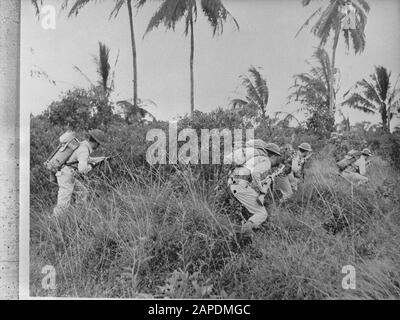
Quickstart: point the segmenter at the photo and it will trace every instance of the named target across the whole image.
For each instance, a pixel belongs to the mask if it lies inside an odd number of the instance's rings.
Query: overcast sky
[[[231,23],[226,24],[222,36],[212,38],[212,30],[200,11],[194,32],[195,36],[195,106],[202,111],[209,111],[219,106],[226,108],[232,98],[241,97],[239,75],[246,73],[251,65],[260,66],[270,88],[269,113],[280,111],[293,111],[295,106],[287,105],[288,88],[293,84],[293,75],[309,70],[305,60],[310,58],[317,42],[307,28],[295,39],[297,30],[322,1],[317,1],[314,6],[302,7],[300,0],[225,0],[224,4],[239,23],[241,29],[237,32]],[[110,57],[113,65],[119,49],[119,60],[116,68],[114,100],[132,98],[132,64],[128,12],[124,6],[116,19],[107,20],[114,2],[110,0],[88,5],[82,9],[79,16],[67,19],[65,11],[60,11],[60,1],[45,0],[45,4],[53,4],[57,9],[56,30],[44,30],[36,17],[30,0],[23,0],[21,39],[21,111],[36,114],[42,112],[51,102],[59,98],[62,92],[75,87],[89,87],[88,81],[73,68],[75,64],[94,82],[97,78],[92,56],[98,54],[98,40],[111,47]],[[140,98],[153,100],[158,107],[149,109],[158,119],[169,120],[189,112],[189,60],[190,48],[189,37],[185,37],[183,24],[179,24],[175,31],[165,31],[163,26],[143,37],[147,24],[159,3],[156,1],[147,5],[134,15],[138,62],[138,89]],[[383,65],[392,72],[393,83],[400,72],[400,0],[369,0],[371,8],[366,29],[367,47],[361,55],[347,54],[341,37],[337,52],[336,64],[341,71],[341,91],[338,98],[358,80],[372,73],[375,65]],[[357,111],[345,110],[353,122],[364,120],[377,121],[378,117],[367,116]],[[55,86],[44,80],[30,76],[30,70],[41,69],[57,82]]]

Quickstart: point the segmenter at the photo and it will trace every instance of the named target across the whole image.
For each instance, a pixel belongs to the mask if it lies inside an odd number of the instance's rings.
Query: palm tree
[[[193,26],[197,19],[197,4],[196,0],[163,0],[163,2],[151,19],[147,28],[145,35],[158,26],[163,23],[166,28],[175,30],[176,23],[184,17],[185,23],[185,30],[184,32],[186,36],[190,33],[190,107],[191,105],[190,114],[192,117],[194,109],[194,73],[193,69],[194,51],[194,30]],[[223,30],[223,24],[229,16],[233,21],[237,29],[239,29],[238,23],[224,6],[221,0],[201,0],[200,2],[201,8],[210,23],[213,30],[213,37],[217,34],[222,34]]]
[[[90,80],[90,79],[79,67],[75,65],[74,68],[89,82],[92,87],[96,87],[97,86],[101,88],[102,94],[106,97],[107,101],[109,97],[114,88],[115,68],[117,64],[118,60],[119,54],[118,54],[114,64],[114,68],[112,69],[110,64],[109,59],[110,48],[103,43],[99,42],[99,52],[98,56],[94,56],[93,58],[96,68],[97,73],[99,77],[96,84]]]
[[[370,9],[369,5],[366,0],[355,0],[351,1],[345,0],[326,0],[327,4],[326,7],[319,7],[305,22],[296,35],[297,36],[301,30],[309,24],[311,20],[319,15],[318,19],[311,29],[311,32],[320,39],[320,47],[324,47],[326,44],[331,33],[333,33],[333,41],[331,61],[331,83],[333,83],[333,78],[335,71],[335,67],[336,51],[339,39],[341,28],[341,21],[344,16],[342,9],[346,2],[351,4],[355,7],[356,29],[344,30],[344,38],[346,46],[349,50],[351,41],[354,52],[357,54],[363,51],[366,43],[364,30],[367,22],[367,14]],[[332,85],[330,88],[329,110],[334,116],[335,112],[335,95],[333,87]],[[309,5],[313,0],[302,0],[303,7]]]
[[[252,66],[248,69],[249,74],[240,76],[242,80],[242,84],[246,91],[246,97],[243,99],[240,98],[232,99],[230,103],[233,108],[248,108],[256,110],[260,112],[263,119],[266,119],[266,110],[269,98],[269,89],[266,81],[262,76],[259,70],[256,67]]]
[[[323,48],[317,48],[312,57],[316,65],[313,65],[310,61],[306,61],[311,68],[309,72],[294,75],[295,82],[293,86],[289,88],[294,91],[289,95],[288,100],[290,102],[300,102],[306,109],[313,108],[317,113],[319,108],[329,109],[330,103],[330,92],[332,87],[335,95],[339,88],[339,82],[335,83],[335,78],[330,74],[332,73],[330,61],[328,53]],[[337,73],[336,78],[339,78]]]
[[[103,90],[104,94],[108,97],[112,89],[113,83],[113,79],[109,84],[111,67],[109,61],[109,56],[110,48],[108,47],[104,44],[100,42],[99,43],[99,56],[94,58],[95,63],[97,67],[97,72],[99,76],[98,84]]]
[[[137,107],[138,101],[138,95],[137,82],[138,84],[137,75],[137,60],[136,45],[134,27],[133,17],[132,10],[132,0],[115,0],[115,5],[113,9],[110,14],[110,18],[112,17],[116,18],[118,15],[120,10],[124,4],[126,4],[130,23],[130,30],[131,40],[132,56],[133,78],[133,105]],[[71,17],[73,15],[78,15],[79,11],[87,4],[91,2],[98,2],[95,0],[75,0],[75,2],[72,6],[67,17]],[[148,0],[135,0],[137,3],[137,7],[141,6]],[[67,8],[69,0],[64,0],[63,8]]]
[[[334,130],[334,116],[329,110],[331,95],[330,96],[331,87],[335,95],[339,89],[339,73],[332,77],[332,71],[328,53],[323,48],[317,48],[312,57],[314,61],[314,66],[311,62],[307,61],[311,68],[309,72],[294,75],[295,84],[289,89],[293,91],[288,97],[288,103],[293,102],[299,102],[303,106],[298,110],[304,110],[312,116],[307,119],[307,124],[323,135]]]
[[[375,66],[375,73],[371,74],[369,80],[363,79],[357,82],[354,87],[345,93],[344,97],[350,95],[341,105],[357,109],[367,113],[376,114],[378,111],[381,116],[382,126],[385,132],[390,132],[390,122],[393,117],[398,111],[400,107],[400,88],[397,87],[400,76],[400,74],[393,88],[390,81],[391,73],[385,68],[381,66]]]

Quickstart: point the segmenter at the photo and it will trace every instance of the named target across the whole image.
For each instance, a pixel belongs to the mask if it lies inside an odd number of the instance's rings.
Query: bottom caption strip
[[[147,312],[148,315],[158,315],[175,316],[177,319],[183,315],[191,315],[195,316],[200,315],[251,315],[251,308],[250,304],[192,304],[186,303],[185,306],[165,306],[157,304],[153,306],[149,306]]]

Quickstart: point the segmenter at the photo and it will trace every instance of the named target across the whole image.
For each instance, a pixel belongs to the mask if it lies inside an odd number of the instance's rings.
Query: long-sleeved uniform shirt
[[[269,159],[266,155],[261,155],[259,152],[255,151],[254,156],[250,158],[245,162],[234,169],[231,174],[231,179],[234,179],[240,177],[243,179],[246,177],[250,178],[246,180],[248,180],[251,184],[253,188],[262,193],[266,193],[265,186],[262,185],[261,182],[267,176],[270,171],[271,167],[271,163]],[[231,154],[226,157],[231,160],[235,155]]]
[[[79,147],[74,151],[70,157],[67,162],[67,164],[71,164],[71,167],[77,169],[79,173],[86,174],[93,168],[90,165],[90,159],[91,161],[90,154],[91,154],[93,150],[88,141],[85,140],[81,142]]]

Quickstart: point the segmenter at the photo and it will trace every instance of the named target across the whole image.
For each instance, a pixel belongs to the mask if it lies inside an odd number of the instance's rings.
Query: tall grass
[[[400,298],[400,226],[399,175],[382,160],[376,159],[371,168],[371,183],[367,186],[353,188],[336,174],[332,160],[325,158],[313,161],[297,194],[287,204],[272,208],[269,222],[252,236],[252,241],[243,241],[234,236],[233,225],[240,215],[236,206],[228,206],[222,200],[228,196],[228,191],[216,192],[217,184],[201,180],[189,169],[178,170],[166,178],[143,169],[134,171],[127,168],[126,178],[111,182],[106,179],[99,179],[92,184],[90,202],[74,206],[59,219],[50,218],[51,204],[48,198],[34,198],[31,212],[31,295],[44,295],[91,297],[250,298],[255,299],[381,299]],[[57,271],[56,290],[48,292],[41,287],[41,267],[51,264]],[[356,290],[342,289],[342,267],[346,265],[353,265],[356,270]]]

